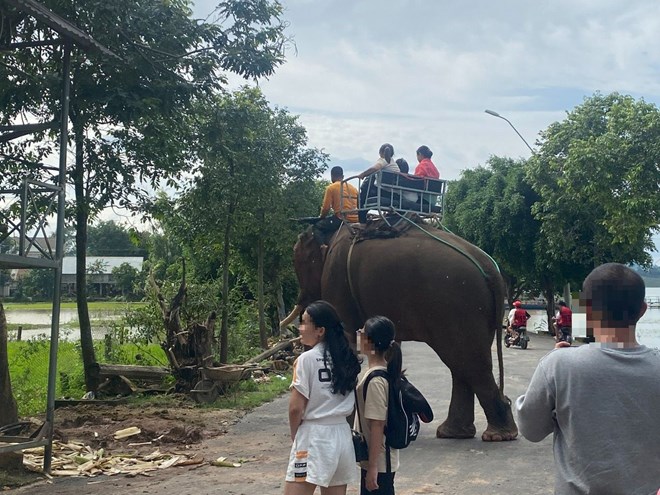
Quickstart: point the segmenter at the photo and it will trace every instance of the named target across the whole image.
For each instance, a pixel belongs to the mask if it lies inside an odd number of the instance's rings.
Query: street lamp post
[[[492,110],[486,109],[485,112],[490,115],[504,120],[510,125],[517,134],[530,150],[533,156],[536,153],[515,127],[510,121],[501,115],[497,112]],[[563,296],[565,301],[569,307],[572,307],[572,301],[570,289],[570,284],[566,283],[563,291],[564,295]],[[549,324],[547,329],[550,330]]]
[[[509,120],[498,113],[492,110],[486,109],[485,112],[486,113],[495,117],[505,120],[512,128],[526,145],[530,150],[532,154],[536,154],[532,148],[515,127]]]

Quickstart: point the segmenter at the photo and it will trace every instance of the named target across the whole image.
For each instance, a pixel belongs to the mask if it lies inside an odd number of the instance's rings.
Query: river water
[[[18,311],[6,311],[7,322],[10,324],[38,325],[38,328],[22,329],[22,340],[28,340],[32,338],[39,338],[44,336],[50,339],[52,314],[51,310],[20,310]],[[67,309],[60,310],[60,339],[73,341],[79,339],[78,314],[76,309]],[[113,311],[90,311],[90,320],[110,320],[118,318],[120,315]],[[98,328],[93,325],[92,334],[94,339],[101,339],[108,331],[107,327]],[[10,331],[9,336],[10,340],[15,339],[16,331]]]
[[[658,302],[660,299],[660,287],[646,288],[646,295],[647,301],[652,302],[646,312],[637,324],[637,331],[636,333],[638,342],[649,347],[660,348],[660,306]],[[547,318],[545,310],[528,310],[532,317],[530,320],[528,327],[532,332],[547,331]],[[574,337],[586,337],[586,323],[585,314],[574,308],[573,323],[573,333]]]
[[[646,288],[646,299],[655,302],[640,320],[637,326],[637,338],[639,343],[651,347],[660,348],[660,304],[660,287]],[[47,310],[41,311],[8,311],[6,315],[8,323],[42,325],[43,327],[27,330],[23,330],[22,337],[25,340],[42,335],[50,335],[51,312]],[[62,309],[60,314],[61,338],[68,340],[78,340],[77,327],[68,329],[66,325],[77,321],[78,316],[76,309]],[[547,331],[547,318],[545,310],[528,310],[532,316],[528,326],[532,332]],[[586,337],[585,315],[580,313],[578,308],[574,316],[574,337]],[[107,320],[119,317],[116,313],[108,311],[90,312],[90,319],[95,320]],[[93,328],[93,338],[100,339],[107,333],[108,328]],[[10,339],[15,337],[15,332],[10,332]]]

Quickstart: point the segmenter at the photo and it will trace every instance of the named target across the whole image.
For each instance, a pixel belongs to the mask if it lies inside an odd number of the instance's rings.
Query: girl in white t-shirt
[[[360,370],[360,364],[356,352],[351,349],[336,311],[333,306],[323,300],[310,303],[303,314],[300,328],[301,344],[312,348],[300,355],[294,364],[289,410],[289,417],[292,445],[285,483],[285,495],[311,495],[317,486],[321,487],[321,495],[342,495],[346,493],[348,483],[357,482],[357,470],[351,430],[346,418],[353,413],[355,403],[354,392]]]
[[[384,431],[387,418],[389,387],[388,379],[377,375],[369,381],[365,398],[363,389],[366,379],[374,370],[386,370],[391,380],[398,380],[402,373],[402,354],[400,346],[395,340],[395,328],[393,322],[384,316],[375,316],[366,321],[363,329],[359,330],[357,338],[360,352],[368,357],[368,369],[361,378],[357,387],[357,405],[359,413],[355,417],[355,429],[362,432],[367,440],[369,455],[368,460],[361,462],[361,495],[394,495],[394,475],[399,466],[399,454],[397,449],[386,447]]]

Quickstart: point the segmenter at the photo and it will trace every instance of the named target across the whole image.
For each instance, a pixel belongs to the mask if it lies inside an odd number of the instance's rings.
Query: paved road
[[[536,445],[524,439],[498,444],[481,442],[480,436],[486,425],[485,416],[478,405],[476,412],[477,438],[468,440],[441,440],[435,438],[435,429],[446,416],[450,398],[450,373],[429,347],[422,343],[406,342],[403,346],[405,367],[411,380],[428,398],[437,417],[430,425],[423,425],[418,439],[401,453],[401,467],[396,477],[395,486],[399,495],[427,494],[462,495],[520,495],[551,494],[553,490],[553,462],[551,437]],[[211,460],[220,456],[250,460],[238,468],[221,468],[206,466],[197,469],[181,468],[167,469],[151,478],[104,477],[89,479],[57,479],[50,485],[40,484],[20,489],[15,492],[36,495],[108,495],[113,494],[132,495],[172,493],[179,495],[267,495],[283,493],[283,479],[290,447],[287,419],[287,397],[282,397],[257,409],[243,418],[227,435],[207,441],[202,447],[204,457]],[[554,342],[550,337],[532,334],[529,349],[504,348],[505,368],[505,391],[512,400],[524,392],[539,359],[551,350]],[[358,494],[357,487],[349,487],[348,494]]]

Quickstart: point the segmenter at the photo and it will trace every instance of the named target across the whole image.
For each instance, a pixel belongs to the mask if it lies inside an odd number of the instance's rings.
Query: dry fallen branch
[[[187,466],[204,463],[204,459],[193,454],[179,453],[175,454],[167,453],[162,453],[158,450],[146,455],[129,455],[125,454],[107,455],[104,449],[95,450],[90,447],[79,442],[62,443],[58,441],[53,441],[53,456],[51,466],[51,475],[56,476],[79,476],[94,477],[102,474],[111,475],[122,474],[130,476],[143,475],[148,477],[150,472],[176,466]],[[34,448],[24,450],[24,465],[26,469],[37,472],[42,472],[44,448]]]

